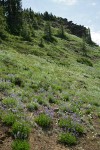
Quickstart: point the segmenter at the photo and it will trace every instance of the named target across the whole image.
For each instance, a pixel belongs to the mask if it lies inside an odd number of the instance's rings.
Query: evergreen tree
[[[44,32],[45,36],[44,36],[46,40],[51,41],[52,41],[52,35],[51,26],[49,22],[47,22],[45,26],[45,28]]]
[[[21,35],[25,41],[32,41],[32,33],[30,25],[25,21],[24,22],[22,28]]]
[[[0,5],[0,38],[3,38],[1,39],[5,38],[5,37],[6,32],[5,34],[6,27],[6,23],[4,14],[3,9]]]
[[[58,36],[62,38],[66,38],[64,29],[63,25],[61,25],[58,35]]]
[[[8,27],[11,33],[14,34],[19,35],[20,33],[20,31],[22,27],[22,3],[21,5],[22,0],[6,0],[5,3],[5,11],[7,19]]]
[[[38,24],[37,19],[34,18],[32,22],[32,25],[34,29],[38,30]]]
[[[83,35],[82,40],[82,51],[84,56],[88,55],[87,54],[86,43],[86,37],[87,36]]]
[[[0,6],[4,7],[5,5],[5,0],[0,0]]]
[[[91,37],[90,28],[88,28],[86,34],[86,39],[87,43],[91,44],[92,40]]]
[[[46,20],[46,21],[50,19],[49,14],[47,11],[45,12],[44,13],[44,20]]]

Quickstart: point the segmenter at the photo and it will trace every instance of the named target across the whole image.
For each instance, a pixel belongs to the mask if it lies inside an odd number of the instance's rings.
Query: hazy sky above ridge
[[[70,21],[74,21],[72,22],[83,25],[90,28],[91,30],[92,39],[97,43],[100,45],[100,0],[22,0],[23,4],[23,8],[29,8],[31,7],[35,12],[39,12],[42,13],[46,11],[48,11],[50,13],[52,12],[54,15],[59,16],[65,18],[66,18]]]

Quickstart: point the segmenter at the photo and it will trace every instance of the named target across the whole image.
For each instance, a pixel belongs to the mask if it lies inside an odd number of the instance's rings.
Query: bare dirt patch
[[[93,125],[95,130],[93,131],[88,131],[86,136],[80,137],[80,138],[77,145],[75,146],[70,147],[62,145],[57,142],[58,138],[57,134],[52,132],[45,131],[45,133],[42,129],[38,130],[40,129],[33,129],[32,133],[30,135],[30,139],[29,141],[31,146],[31,150],[100,150],[100,133],[99,135],[100,131],[100,120],[96,118],[95,118],[91,121],[93,121]]]
[[[9,128],[4,126],[1,124],[0,125],[0,150],[11,150],[12,139],[10,135],[9,134]]]

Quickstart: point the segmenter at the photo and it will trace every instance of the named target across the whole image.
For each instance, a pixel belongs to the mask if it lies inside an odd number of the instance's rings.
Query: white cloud
[[[78,0],[52,0],[53,2],[60,3],[68,5],[75,5],[76,4]]]
[[[92,39],[93,41],[99,45],[100,45],[100,31],[98,32],[96,32],[92,31],[91,33]]]

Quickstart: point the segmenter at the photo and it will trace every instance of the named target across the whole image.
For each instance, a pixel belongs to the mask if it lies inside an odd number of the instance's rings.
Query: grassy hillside
[[[86,43],[86,55],[83,54],[82,45],[82,39],[70,34],[66,33],[66,40],[55,36],[53,42],[48,42],[45,40],[43,40],[43,47],[40,46],[41,40],[41,36],[44,34],[42,30],[36,30],[35,36],[31,42],[23,41],[21,37],[10,35],[8,36],[6,41],[1,40],[0,49],[0,120],[0,135],[1,133],[0,142],[0,149],[3,150],[48,150],[83,150],[81,149],[89,150],[94,149],[99,150],[100,144],[100,126],[99,128],[100,120],[100,47],[90,46]],[[57,29],[52,28],[55,34]]]

